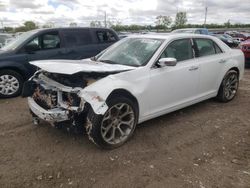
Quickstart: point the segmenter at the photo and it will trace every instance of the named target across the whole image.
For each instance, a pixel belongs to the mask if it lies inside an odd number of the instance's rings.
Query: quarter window
[[[217,54],[220,53],[222,53],[222,51],[216,43],[214,43],[215,50]]]
[[[176,58],[177,62],[186,60],[191,59],[193,58],[193,54],[191,40],[189,39],[181,39],[179,40],[173,41],[173,42],[169,44],[167,48],[165,49],[160,58],[165,58],[169,57]]]

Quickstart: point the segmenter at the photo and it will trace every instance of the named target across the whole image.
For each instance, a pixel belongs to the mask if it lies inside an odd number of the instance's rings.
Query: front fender
[[[144,78],[143,82],[141,79],[137,81],[136,74],[131,74],[128,72],[124,73],[126,74],[121,73],[121,75],[117,76],[113,76],[111,75],[100,80],[92,84],[80,91],[79,96],[84,99],[84,100],[90,104],[96,114],[103,114],[107,111],[108,107],[106,103],[106,101],[109,96],[114,90],[119,89],[123,89],[128,91],[137,99],[139,106],[139,108],[144,105],[148,105],[144,103],[142,103],[143,99],[144,96],[145,98],[145,94],[144,92],[146,87],[148,83]]]

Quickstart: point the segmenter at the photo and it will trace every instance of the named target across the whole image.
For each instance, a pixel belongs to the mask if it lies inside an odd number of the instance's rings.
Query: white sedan
[[[34,61],[29,63],[40,68],[29,81],[24,84],[23,96],[28,98],[28,102],[33,118],[34,123],[38,123],[40,119],[47,121],[56,126],[68,125],[72,129],[86,128],[89,139],[102,148],[115,148],[126,142],[132,135],[137,124],[210,98],[216,97],[219,101],[227,102],[233,99],[237,92],[239,81],[243,76],[244,70],[244,56],[240,50],[231,49],[220,40],[214,37],[194,34],[171,34],[163,36],[157,35],[132,36],[121,40],[91,59],[79,60],[54,60]]]

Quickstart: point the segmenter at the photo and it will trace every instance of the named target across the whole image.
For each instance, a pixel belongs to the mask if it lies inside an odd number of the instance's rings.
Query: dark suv
[[[32,30],[21,35],[15,40],[14,40],[5,46],[0,50],[0,98],[5,98],[18,96],[22,90],[23,82],[29,78],[37,69],[28,63],[28,61],[50,59],[82,59],[94,56],[115,42],[119,39],[117,35],[113,30],[104,28],[79,28],[64,28],[42,29]]]

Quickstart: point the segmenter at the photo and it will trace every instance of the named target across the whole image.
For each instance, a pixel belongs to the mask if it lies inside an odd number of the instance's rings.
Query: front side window
[[[222,53],[221,49],[220,49],[216,43],[209,39],[194,39],[194,43],[196,44],[197,50],[197,55],[198,57],[202,57],[212,55],[219,53]]]
[[[162,54],[160,58],[167,58],[169,57],[176,58],[177,62],[186,60],[191,59],[193,58],[193,54],[191,40],[189,39],[181,39],[174,41],[167,46],[167,47]]]
[[[24,49],[27,51],[35,51],[42,50],[53,49],[60,48],[60,40],[59,36],[57,32],[51,32],[53,33],[49,33],[38,36],[33,39],[27,44],[25,45]]]
[[[148,63],[148,62],[152,57],[156,51],[161,45],[163,41],[163,40],[159,39],[141,38],[125,38],[120,41],[116,43],[109,48],[102,52],[98,55],[96,56],[96,60],[98,61],[115,64],[119,64],[131,66],[142,66]]]

